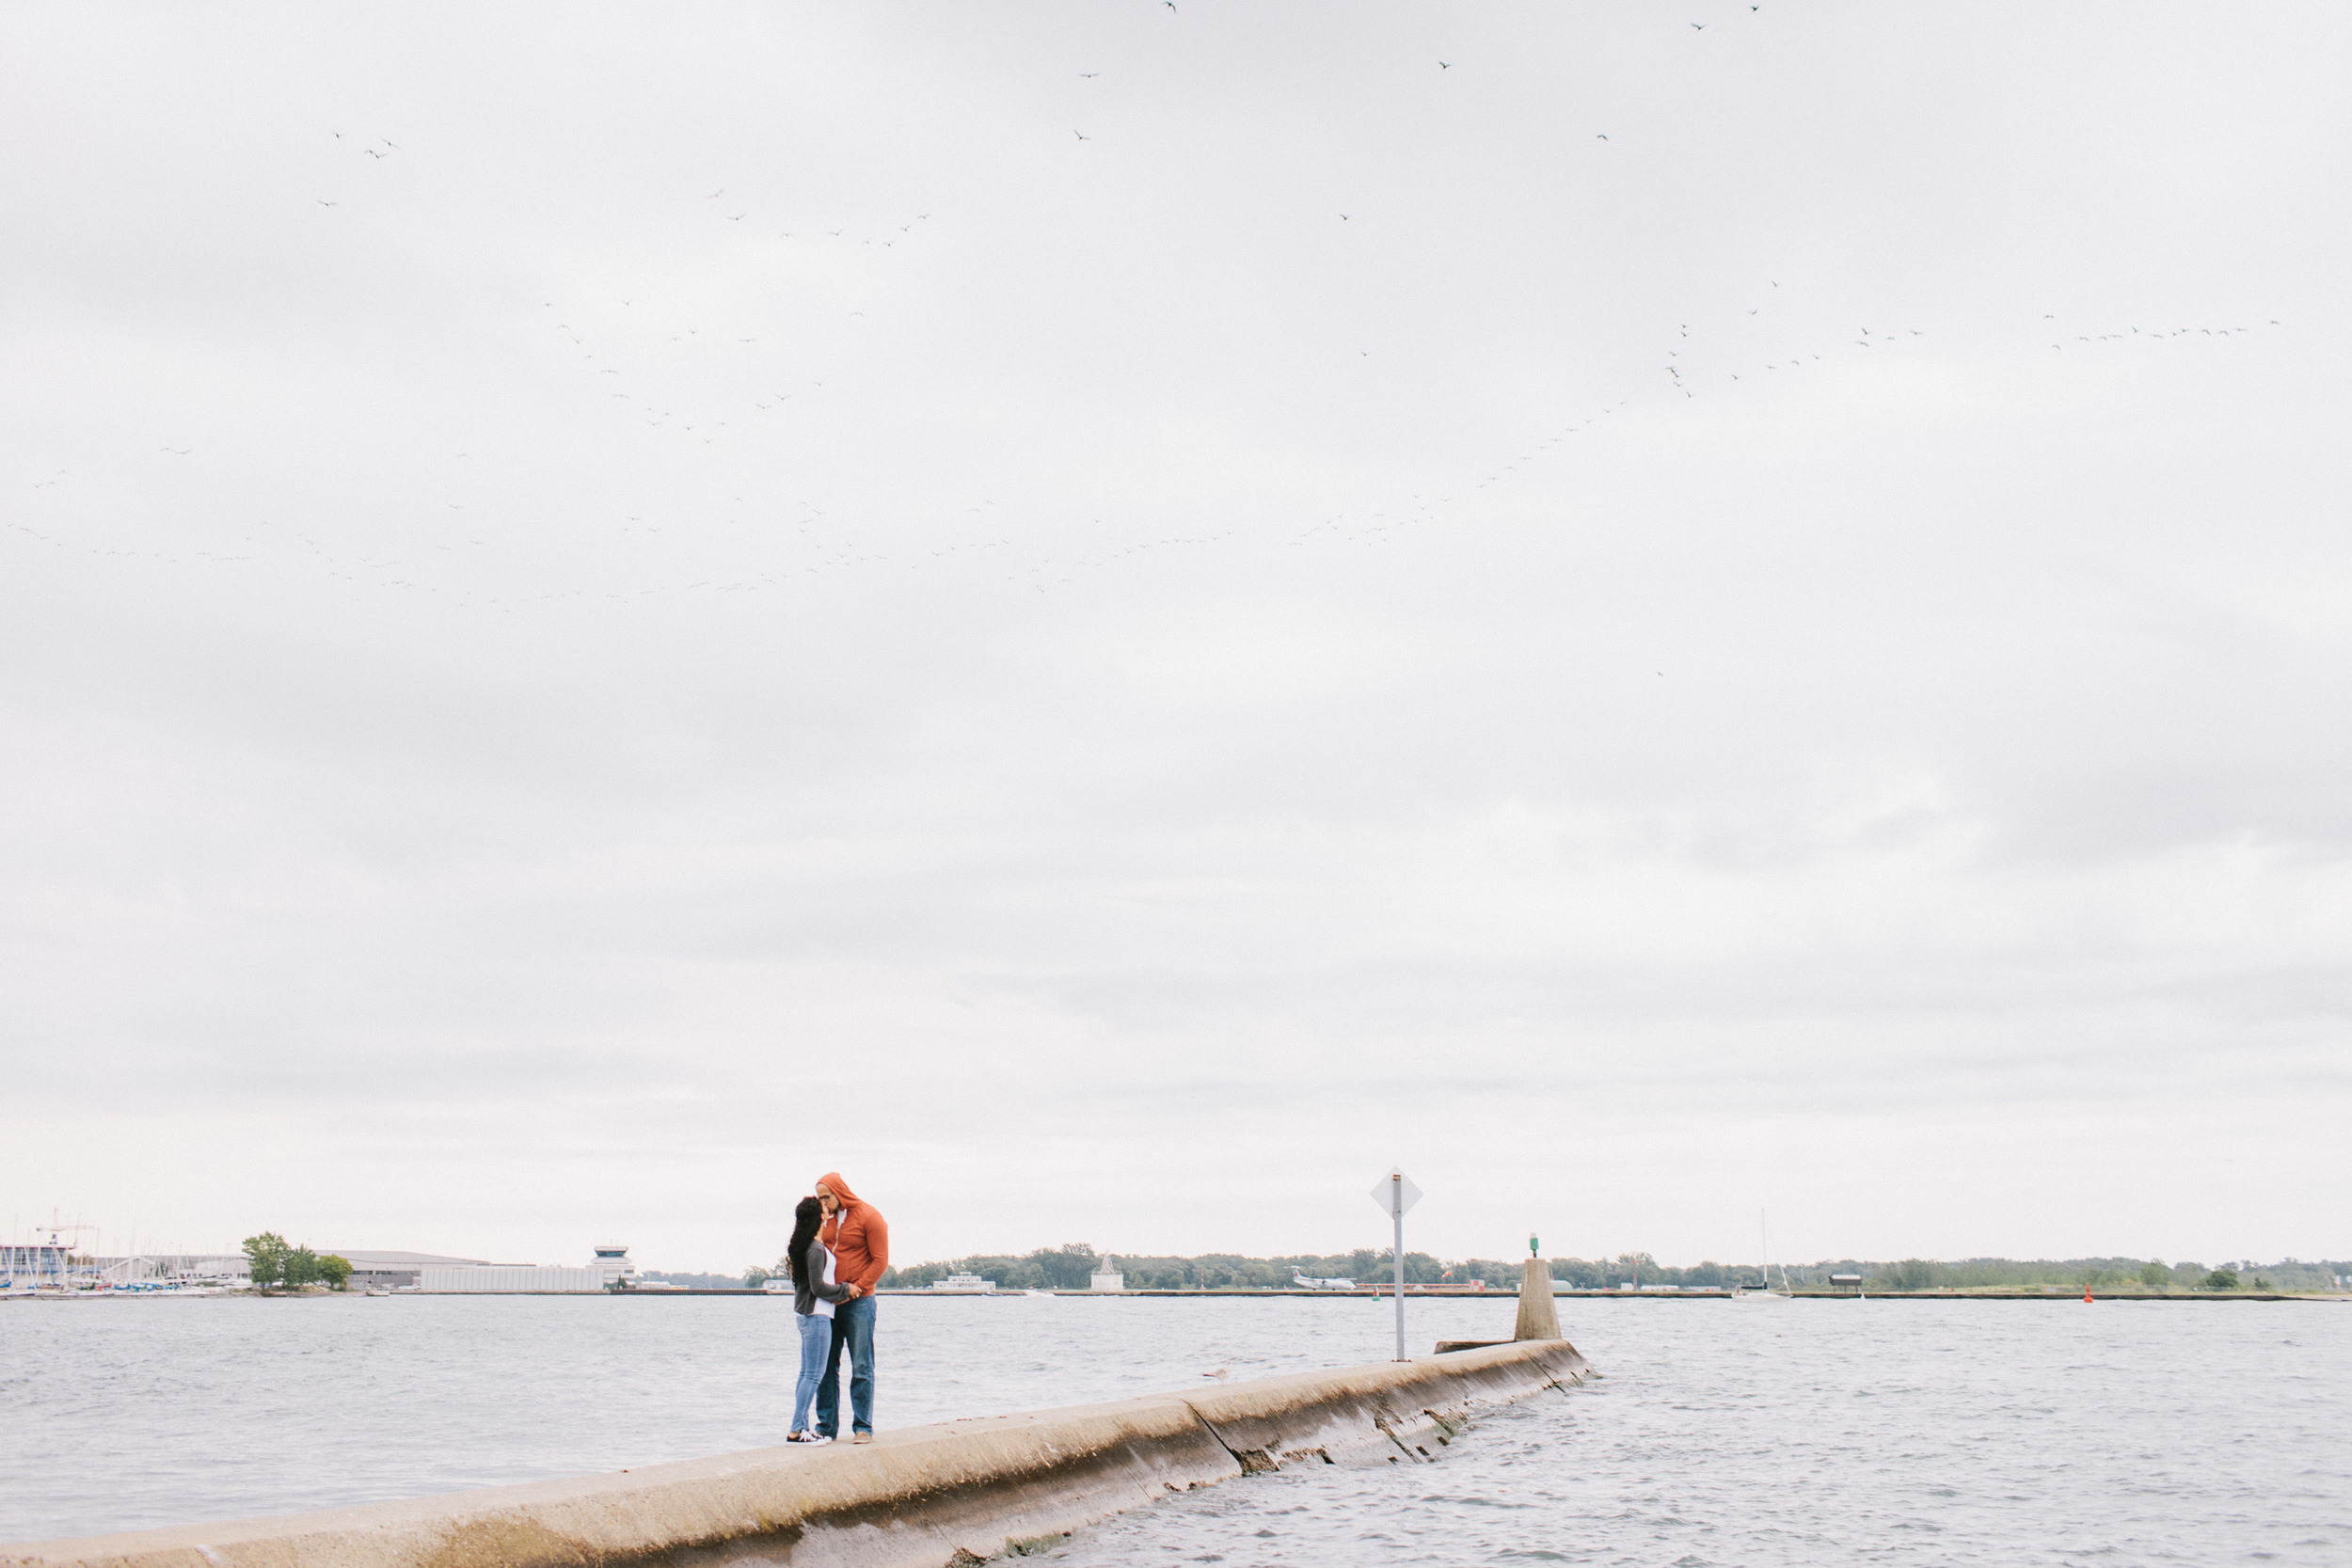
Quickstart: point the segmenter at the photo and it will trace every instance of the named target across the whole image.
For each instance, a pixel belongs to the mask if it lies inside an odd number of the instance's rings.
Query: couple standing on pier
[[[786,1259],[794,1291],[802,1350],[790,1443],[830,1443],[839,1433],[839,1359],[846,1347],[850,1357],[853,1444],[872,1440],[874,1290],[888,1264],[888,1231],[883,1216],[849,1188],[837,1172],[827,1172],[818,1182],[815,1195],[800,1200]]]

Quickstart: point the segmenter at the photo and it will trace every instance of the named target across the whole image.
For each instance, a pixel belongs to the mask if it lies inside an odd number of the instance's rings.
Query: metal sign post
[[[1393,1169],[1370,1193],[1375,1204],[1391,1216],[1393,1228],[1394,1293],[1396,1324],[1396,1361],[1406,1360],[1403,1299],[1404,1275],[1403,1216],[1423,1195],[1399,1169]]]

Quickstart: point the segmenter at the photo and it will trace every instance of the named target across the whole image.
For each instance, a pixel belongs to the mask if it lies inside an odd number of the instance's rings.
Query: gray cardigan
[[[825,1249],[820,1236],[811,1238],[802,1259],[801,1277],[795,1283],[795,1311],[802,1316],[813,1316],[815,1302],[819,1299],[837,1304],[850,1298],[848,1287],[838,1284],[828,1286],[821,1283],[825,1269]]]

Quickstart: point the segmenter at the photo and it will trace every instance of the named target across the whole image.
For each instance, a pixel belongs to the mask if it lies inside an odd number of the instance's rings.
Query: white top
[[[820,1243],[819,1246],[824,1258],[820,1282],[829,1287],[835,1284],[835,1257],[834,1251]],[[821,1295],[814,1295],[811,1316],[829,1319],[834,1316],[834,1303],[826,1299]]]

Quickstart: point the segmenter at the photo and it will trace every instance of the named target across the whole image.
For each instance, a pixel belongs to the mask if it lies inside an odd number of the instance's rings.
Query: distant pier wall
[[[787,1564],[795,1568],[953,1568],[1010,1553],[1172,1493],[1297,1464],[1370,1465],[1422,1462],[1475,1410],[1567,1388],[1592,1373],[1587,1361],[1566,1341],[1554,1338],[1230,1385],[1213,1389],[885,1432],[872,1445],[787,1446],[583,1478],[289,1516],[0,1547],[5,1568],[600,1568]]]

